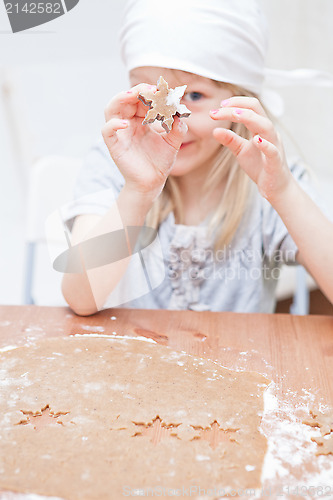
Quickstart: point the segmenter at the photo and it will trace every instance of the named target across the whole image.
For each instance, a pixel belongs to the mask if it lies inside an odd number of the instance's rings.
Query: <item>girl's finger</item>
[[[113,142],[117,140],[116,135],[116,131],[125,129],[129,126],[129,122],[130,121],[116,118],[111,118],[102,128],[102,135],[104,139],[105,142],[110,145],[110,142]]]
[[[225,108],[230,107],[238,107],[247,109],[251,109],[255,112],[263,116],[266,116],[265,110],[263,108],[260,102],[257,98],[253,97],[241,96],[232,96],[232,97],[221,102],[221,107]]]
[[[143,117],[145,116],[149,108],[143,104],[138,98],[138,96],[141,92],[148,91],[146,90],[152,91],[156,90],[156,86],[145,84],[139,84],[129,90],[122,92],[113,97],[106,107],[105,112],[105,120],[108,121],[113,117],[118,117],[130,119],[134,116]]]
[[[236,157],[241,153],[243,149],[247,144],[248,141],[232,131],[232,130],[225,128],[217,128],[213,130],[213,134],[214,138],[224,146],[228,148]]]
[[[235,123],[242,123],[255,135],[259,134],[266,139],[272,142],[277,142],[277,135],[274,127],[272,123],[268,118],[257,113],[251,109],[227,107],[228,108],[221,108],[218,110],[213,110],[211,113],[211,117],[215,120],[224,120],[231,121]]]
[[[274,170],[275,166],[281,164],[281,156],[279,150],[275,145],[258,135],[253,138],[254,145],[263,153],[267,160],[265,167],[266,170]]]

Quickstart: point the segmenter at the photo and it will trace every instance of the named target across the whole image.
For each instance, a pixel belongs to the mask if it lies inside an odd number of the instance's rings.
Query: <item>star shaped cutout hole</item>
[[[142,436],[146,435],[150,437],[151,442],[156,445],[162,440],[166,438],[172,437],[176,437],[174,430],[181,424],[170,424],[168,425],[159,418],[159,416],[155,416],[157,417],[150,423],[146,424],[133,422],[137,429],[133,437]]]
[[[50,424],[54,424],[55,423],[63,425],[63,422],[60,420],[56,420],[62,415],[66,415],[70,412],[56,412],[56,413],[51,410],[49,405],[47,405],[40,410],[42,411],[35,412],[31,411],[27,411],[21,410],[21,412],[24,416],[16,425],[26,425],[31,424],[36,431],[38,431],[42,428]]]
[[[174,121],[174,115],[183,118],[190,116],[191,112],[185,105],[180,103],[180,101],[184,94],[187,87],[186,85],[178,87],[174,89],[169,88],[167,83],[161,75],[157,83],[157,91],[149,90],[140,93],[138,97],[142,102],[145,105],[150,107],[142,123],[145,124],[152,123],[156,120],[160,120],[163,128],[168,133],[172,130],[172,126]]]
[[[199,439],[203,439],[208,441],[212,449],[215,449],[220,442],[233,442],[237,443],[236,434],[239,429],[237,428],[227,428],[225,429],[221,427],[217,421],[214,421],[210,426],[206,428],[198,427],[194,427],[195,430],[199,431]]]

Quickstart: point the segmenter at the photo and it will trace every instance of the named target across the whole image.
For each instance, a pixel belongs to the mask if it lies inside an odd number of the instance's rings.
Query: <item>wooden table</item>
[[[1,306],[0,311],[0,346],[24,344],[28,340],[50,337],[87,333],[101,333],[148,337],[177,350],[183,350],[191,354],[204,356],[217,361],[227,368],[251,370],[259,372],[279,384],[280,396],[285,398],[290,390],[296,395],[304,395],[304,390],[312,392],[315,396],[315,401],[333,405],[333,317],[315,316],[294,316],[286,314],[252,314],[154,310],[115,309],[103,311],[90,317],[78,317],[67,308],[28,306]]]
[[[142,336],[153,339],[176,350],[181,350],[217,361],[229,369],[247,370],[259,372],[275,383],[278,400],[281,405],[287,403],[295,407],[309,395],[312,406],[321,405],[333,407],[333,317],[315,316],[300,317],[282,314],[271,315],[267,314],[214,313],[208,312],[115,309],[103,311],[91,317],[78,317],[67,308],[27,306],[1,306],[0,311],[0,348],[9,345],[19,345],[47,337],[51,337],[95,333],[110,335]],[[331,482],[333,498],[333,476]]]

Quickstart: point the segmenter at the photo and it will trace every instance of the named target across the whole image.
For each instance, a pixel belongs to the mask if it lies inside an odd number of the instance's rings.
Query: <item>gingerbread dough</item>
[[[321,411],[310,410],[311,418],[303,421],[304,424],[314,427],[319,427],[321,432],[322,436],[329,434],[333,431],[333,410],[326,411],[325,413],[319,412]]]
[[[317,443],[318,447],[318,449],[316,453],[317,456],[322,455],[327,455],[332,454],[333,456],[333,434],[326,439],[324,437],[320,437],[316,438],[317,437],[312,437],[311,440]]]
[[[322,437],[312,437],[311,440],[317,443],[318,449],[315,455],[324,455],[333,454],[333,411],[332,409],[323,413],[319,411],[314,410],[310,410],[311,418],[303,421],[303,423],[312,427],[319,427]]]
[[[216,498],[210,494],[206,496],[202,493],[211,489],[246,488],[260,487],[260,477],[267,441],[259,429],[263,407],[263,393],[269,381],[257,373],[230,371],[211,361],[173,351],[167,347],[140,340],[83,336],[49,339],[0,354],[0,489],[12,491],[54,496],[68,500],[101,499],[118,499],[136,490],[147,490],[158,486],[171,489],[197,487],[196,493],[192,488],[191,498]]]
[[[150,107],[150,108],[145,117],[143,124],[152,123],[156,120],[160,120],[164,129],[168,134],[171,130],[175,114],[179,117],[188,117],[192,112],[184,105],[179,103],[183,96],[187,86],[186,85],[172,89],[168,89],[168,84],[161,75],[157,83],[157,91],[148,90],[140,93],[138,97],[145,105]]]

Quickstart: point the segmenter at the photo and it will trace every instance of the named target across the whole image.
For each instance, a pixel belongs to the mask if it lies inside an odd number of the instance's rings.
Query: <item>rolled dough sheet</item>
[[[84,336],[46,339],[35,344],[0,353],[0,489],[59,497],[67,500],[86,499],[117,499],[133,495],[134,490],[147,492],[149,488],[185,489],[192,487],[191,498],[213,498],[211,489],[259,488],[261,471],[266,448],[266,439],[259,429],[263,408],[263,393],[269,381],[258,373],[227,370],[212,361],[173,351],[167,347],[139,340]],[[210,438],[215,433],[215,441]]]

